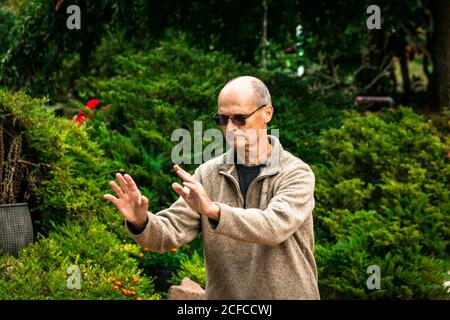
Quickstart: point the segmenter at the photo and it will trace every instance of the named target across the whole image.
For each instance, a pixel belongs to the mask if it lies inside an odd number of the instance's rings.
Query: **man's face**
[[[237,150],[243,148],[247,149],[256,143],[260,135],[266,135],[267,125],[271,118],[273,109],[271,105],[258,110],[245,120],[245,125],[239,126],[229,120],[227,125],[222,127],[223,132],[230,146]],[[218,99],[218,114],[233,117],[237,115],[249,115],[261,106],[255,104],[251,87],[241,86],[237,88],[228,88],[222,91]]]

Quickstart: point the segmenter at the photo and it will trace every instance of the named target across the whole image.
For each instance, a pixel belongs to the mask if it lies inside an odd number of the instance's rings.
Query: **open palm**
[[[116,177],[120,185],[120,187],[113,181],[110,182],[110,186],[115,192],[118,197],[116,197],[110,194],[106,194],[102,197],[114,204],[126,220],[137,227],[143,226],[147,218],[148,204],[149,203],[147,198],[141,194],[136,184],[130,175],[126,174],[124,176],[117,172]]]

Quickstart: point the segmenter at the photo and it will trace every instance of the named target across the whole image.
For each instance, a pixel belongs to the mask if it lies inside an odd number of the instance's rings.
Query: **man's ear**
[[[268,105],[264,108],[263,113],[264,120],[266,124],[270,122],[272,118],[274,111],[274,109],[272,105]]]

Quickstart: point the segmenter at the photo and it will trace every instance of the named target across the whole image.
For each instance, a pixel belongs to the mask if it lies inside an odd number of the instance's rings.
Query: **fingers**
[[[119,199],[110,194],[105,194],[103,197],[104,199],[109,201],[115,205],[117,205],[119,200]]]
[[[123,192],[124,193],[128,193],[129,189],[128,183],[126,181],[122,175],[123,174],[118,173],[117,172],[116,177],[120,185]]]
[[[173,190],[178,194],[184,198],[190,197],[189,196],[189,194],[190,192],[188,188],[184,188],[184,187],[177,183],[173,183],[172,186]]]
[[[114,181],[112,181],[109,183],[111,187],[119,197],[122,197],[123,196],[123,192],[122,191]]]
[[[125,173],[124,178],[127,183],[127,187],[128,186],[130,191],[139,192],[139,190],[136,184],[130,175],[126,174]]]
[[[191,190],[197,194],[198,194],[199,189],[198,185],[190,182],[183,182],[183,185]]]
[[[173,167],[178,176],[185,181],[188,182],[196,183],[196,180],[187,172],[177,165],[173,165],[175,166]]]

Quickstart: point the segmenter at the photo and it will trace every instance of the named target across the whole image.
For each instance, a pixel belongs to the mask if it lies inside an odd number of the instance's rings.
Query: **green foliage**
[[[56,118],[50,111],[45,109],[45,99],[33,99],[21,92],[13,94],[4,90],[0,90],[0,116],[8,115],[14,118],[22,130],[24,138],[23,155],[24,159],[37,165],[34,172],[39,178],[40,183],[34,186],[29,203],[33,219],[39,231],[47,231],[50,227],[50,222],[62,222],[68,217],[99,217],[121,236],[125,234],[121,225],[120,215],[112,207],[107,205],[101,197],[109,188],[108,183],[113,176],[113,172],[108,161],[104,159],[104,154],[97,144],[91,140],[85,130],[65,119]]]
[[[171,267],[178,268],[182,260],[187,257],[186,253],[175,248],[174,248],[164,253],[152,252],[148,252],[144,249],[144,254],[141,261],[141,265],[143,268],[148,270],[154,268],[160,268]]]
[[[73,80],[67,77],[68,73],[76,77],[85,72],[88,65],[90,55],[106,30],[108,26],[106,22],[111,20],[118,8],[109,1],[97,1],[93,2],[81,0],[76,0],[69,3],[63,2],[60,8],[56,11],[54,2],[42,0],[28,1],[26,6],[16,20],[15,26],[11,29],[12,42],[8,51],[1,63],[0,76],[0,83],[14,89],[26,87],[27,92],[37,96],[48,95],[53,99],[65,86],[65,90],[71,86]],[[67,15],[66,10],[68,6],[74,4],[79,5],[83,14],[82,20],[86,27],[76,30],[69,31],[66,26]],[[62,67],[74,62],[76,61],[72,68]],[[58,32],[54,30],[64,30],[64,32]]]
[[[10,32],[9,32],[14,25],[15,20],[15,16],[12,12],[5,8],[0,7],[0,60],[5,53],[9,47],[12,40],[11,37]]]
[[[447,146],[447,150],[449,154],[450,152],[450,108],[445,108],[439,112],[428,114],[425,116],[430,120],[428,120],[437,130],[442,142]]]
[[[297,68],[303,65],[303,58],[299,55],[295,53],[288,52],[279,44],[275,42],[268,42],[266,48],[267,69],[274,72],[280,73],[284,73],[290,75],[295,75],[297,72]],[[261,55],[260,49],[256,53],[257,57]]]
[[[95,54],[107,47],[113,50],[113,55],[149,49],[161,39],[175,37],[179,32],[183,32],[188,42],[206,51],[218,50],[230,54],[239,61],[258,65],[261,59],[258,49],[261,45],[263,31],[261,18],[264,10],[261,1],[252,0],[241,3],[237,1],[191,1],[188,5],[175,0],[149,2],[144,0],[137,0],[129,3],[110,0],[62,2],[57,11],[53,2],[38,0],[8,1],[16,15],[15,24],[7,23],[10,41],[6,43],[0,70],[0,83],[14,89],[22,88],[34,96],[49,95],[51,101],[78,94],[75,80],[83,76],[96,75],[100,72],[113,73],[114,63],[102,64]],[[429,48],[433,37],[430,19],[432,1],[427,0],[411,3],[405,0],[379,1],[377,5],[383,8],[383,29],[376,33],[366,28],[367,9],[371,1],[350,1],[344,5],[332,5],[327,1],[268,1],[267,38],[269,42],[267,58],[270,70],[292,71],[296,69],[299,57],[294,55],[286,55],[284,49],[296,43],[294,33],[297,26],[302,24],[304,32],[301,45],[306,72],[320,86],[360,91],[366,95],[370,92],[386,95],[397,94],[396,81],[392,81],[390,64],[392,56],[403,56],[409,47]],[[66,7],[73,4],[79,5],[83,13],[81,30],[54,31],[66,29]],[[211,19],[205,19],[205,11]],[[426,69],[429,62],[424,63]]]
[[[180,284],[183,278],[187,277],[200,285],[204,288],[206,287],[206,274],[204,258],[195,251],[193,254],[186,259],[182,260],[179,270],[173,275],[170,281],[174,284]]]
[[[349,97],[339,92],[324,93],[315,91],[312,87],[312,84],[306,79],[286,76],[281,74],[271,74],[263,78],[267,84],[271,93],[275,112],[269,128],[279,128],[280,139],[283,143],[283,147],[292,152],[297,156],[308,163],[320,163],[324,161],[320,152],[321,148],[319,140],[322,131],[331,128],[336,128],[340,126],[343,116],[342,110],[348,107],[349,101]]]
[[[143,298],[153,298],[152,285],[148,277],[142,278],[137,286],[131,279],[139,274],[138,261],[133,257],[138,251],[138,246],[124,243],[120,239],[130,240],[122,224],[122,220],[117,210],[103,201],[100,197],[109,190],[108,181],[113,177],[110,162],[96,143],[92,141],[84,129],[67,120],[56,118],[45,106],[45,100],[31,98],[21,92],[13,94],[4,90],[0,90],[0,115],[14,118],[24,136],[24,158],[37,165],[36,172],[40,177],[40,182],[33,190],[29,205],[32,209],[32,217],[39,231],[50,232],[47,238],[40,237],[37,242],[23,250],[18,259],[7,256],[1,257],[0,290],[2,298],[9,299],[94,299],[121,299],[125,297],[120,290],[113,290],[113,278],[125,284],[121,289],[139,287]],[[66,284],[66,270],[70,264],[78,264],[82,275],[82,290],[68,290]],[[35,286],[25,285],[32,282]]]
[[[73,80],[85,74],[90,68],[99,66],[95,59],[90,59],[97,46],[105,39],[117,34],[121,34],[130,47],[139,50],[148,48],[163,37],[171,37],[181,31],[185,32],[189,41],[207,50],[221,50],[229,53],[241,61],[254,62],[254,52],[260,42],[261,23],[260,18],[262,10],[260,2],[253,0],[245,3],[216,1],[203,2],[195,1],[187,5],[178,1],[152,2],[141,0],[129,3],[106,0],[97,1],[75,0],[69,3],[62,2],[57,11],[54,2],[39,0],[33,0],[10,4],[18,13],[15,25],[11,32],[13,40],[3,61],[0,73],[0,82],[11,87],[18,88],[26,86],[28,91],[34,95],[49,94],[52,99],[64,92],[76,90],[73,86]],[[268,3],[272,7],[270,35],[274,39],[284,41],[285,33],[294,32],[296,11],[294,3]],[[67,30],[66,25],[66,10],[69,5],[78,5],[82,13],[82,26],[80,30]],[[204,19],[207,11],[213,19]],[[231,12],[239,12],[239,14],[228,14]],[[121,50],[127,45],[120,45]]]
[[[320,286],[323,297],[382,298],[431,298],[444,295],[442,286],[449,266],[448,261],[450,225],[449,199],[450,165],[446,156],[445,149],[433,127],[409,109],[402,107],[395,111],[391,110],[378,114],[367,113],[364,117],[350,111],[341,128],[328,130],[321,139],[325,164],[315,166],[317,182],[316,189],[317,206],[315,210],[318,248],[316,252],[320,273]],[[372,264],[379,265],[382,275],[382,290],[368,290],[365,285],[366,274],[365,269]]]
[[[51,231],[47,238],[42,238],[21,251],[18,258],[7,256],[0,256],[0,299],[134,299],[138,296],[144,299],[158,299],[159,296],[155,294],[151,280],[146,277],[140,277],[141,272],[138,267],[138,262],[133,256],[138,252],[138,246],[130,244],[122,244],[120,240],[107,230],[104,225],[95,220],[76,222],[72,221],[58,227],[58,231]],[[70,275],[66,270],[72,265],[78,266],[81,272],[80,289],[68,289],[67,284]],[[133,288],[137,296],[129,297],[125,296],[120,290],[115,290],[114,286],[117,281],[121,282],[123,288]],[[132,280],[137,276],[138,282]]]
[[[184,245],[179,248],[174,248],[164,253],[151,252],[151,251],[145,248],[142,249],[139,255],[140,259],[140,265],[145,269],[149,270],[153,268],[158,268],[173,267],[179,269],[181,262],[194,255],[199,255],[203,258],[203,239],[200,233],[193,241]]]

